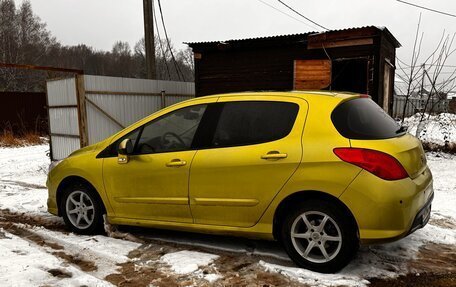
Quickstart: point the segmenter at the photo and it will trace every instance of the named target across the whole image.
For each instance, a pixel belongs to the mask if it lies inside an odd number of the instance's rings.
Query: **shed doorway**
[[[357,58],[355,59],[337,59],[333,60],[332,65],[332,73],[331,90],[352,92],[365,94],[369,94],[368,85],[368,78],[369,60],[365,58]]]

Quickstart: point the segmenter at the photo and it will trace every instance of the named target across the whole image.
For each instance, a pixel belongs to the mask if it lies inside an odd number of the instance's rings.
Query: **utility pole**
[[[152,79],[156,79],[156,73],[155,50],[154,36],[153,5],[153,0],[143,0],[144,20],[145,42],[146,64],[147,78]]]

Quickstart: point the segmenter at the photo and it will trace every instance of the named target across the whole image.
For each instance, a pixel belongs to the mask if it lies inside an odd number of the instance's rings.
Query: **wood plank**
[[[88,146],[88,132],[87,117],[87,113],[85,101],[86,97],[85,94],[84,75],[78,75],[75,77],[76,83],[76,92],[78,111],[78,118],[80,138],[80,144],[81,148],[87,146]]]
[[[295,60],[294,65],[294,89],[298,90],[311,89],[317,89],[317,90],[325,88],[331,84],[331,64],[330,60]]]
[[[297,81],[319,81],[317,80],[325,81],[329,79],[330,81],[330,73],[327,73],[323,75],[311,74],[307,74],[303,75],[295,74],[296,80]]]
[[[371,38],[364,38],[362,39],[347,40],[329,41],[323,41],[309,42],[308,45],[308,49],[315,49],[330,48],[343,47],[356,46],[369,45],[373,45],[373,39]]]
[[[303,82],[299,82],[295,83],[295,85],[294,89],[297,90],[320,90],[325,88],[329,86],[330,85],[330,81],[301,81]]]
[[[328,67],[323,66],[319,65],[321,66],[297,66],[295,69],[296,72],[300,72],[315,71],[327,71],[328,69]]]

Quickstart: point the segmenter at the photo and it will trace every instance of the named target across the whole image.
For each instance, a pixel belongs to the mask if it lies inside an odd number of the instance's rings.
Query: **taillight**
[[[385,180],[399,180],[408,177],[408,175],[406,171],[399,161],[391,155],[378,151],[368,149],[356,148],[334,148],[334,153],[342,160],[360,167],[373,174]]]

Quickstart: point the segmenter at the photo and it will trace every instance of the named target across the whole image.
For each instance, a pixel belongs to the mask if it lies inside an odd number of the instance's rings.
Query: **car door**
[[[302,152],[301,140],[307,109],[307,101],[298,98],[286,97],[221,97],[216,105],[218,110],[218,117],[212,120],[214,132],[196,154],[192,164],[190,176],[190,204],[195,223],[242,227],[249,227],[255,225],[274,197],[281,189],[297,168],[301,160]]]
[[[118,163],[117,156],[104,158],[103,175],[105,187],[116,217],[136,219],[181,222],[193,222],[189,207],[188,192],[189,169],[193,158],[196,152],[192,145],[195,134],[207,106],[206,103],[179,108],[159,117],[140,127],[117,140],[113,145],[115,150],[123,139],[128,138],[132,140],[134,146],[134,150],[127,164]]]

